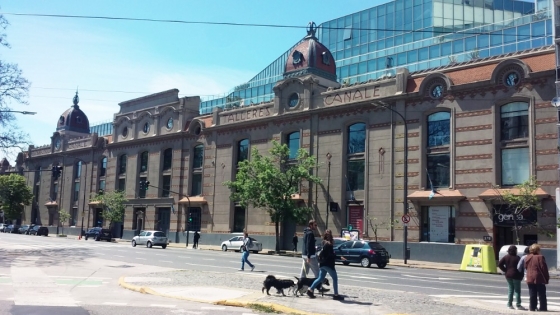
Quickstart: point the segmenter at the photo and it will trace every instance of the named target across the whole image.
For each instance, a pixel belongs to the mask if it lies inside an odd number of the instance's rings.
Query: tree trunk
[[[518,228],[516,215],[513,216],[514,224],[515,233],[516,241],[516,245],[519,245],[519,233]]]
[[[280,251],[280,241],[279,228],[279,224],[278,220],[275,220],[275,226],[276,244],[276,248],[275,248],[277,255]]]

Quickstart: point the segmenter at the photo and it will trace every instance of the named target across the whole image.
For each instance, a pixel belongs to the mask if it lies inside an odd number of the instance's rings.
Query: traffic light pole
[[[187,224],[186,231],[186,236],[185,234],[186,240],[186,247],[188,247],[189,243],[189,236],[191,221],[192,220],[190,214],[190,199],[188,195],[184,195],[173,191],[168,189],[164,189],[169,192],[177,195],[186,197],[187,199],[186,221],[186,226]],[[159,187],[152,185],[150,185],[149,181],[147,181],[143,183],[145,186],[145,190],[149,187],[153,187],[159,189]],[[175,232],[178,233],[179,231]]]

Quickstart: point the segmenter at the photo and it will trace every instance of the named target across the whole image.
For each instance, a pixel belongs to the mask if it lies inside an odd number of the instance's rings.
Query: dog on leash
[[[304,294],[303,289],[305,288],[309,288],[313,283],[316,279],[317,278],[301,278],[295,277],[297,280],[297,286],[294,291],[295,295],[295,296],[302,295]],[[322,284],[324,284],[330,286],[329,280],[326,277]],[[319,290],[319,291],[323,297],[324,295],[324,290]],[[325,290],[328,291],[328,290],[329,289]]]
[[[274,276],[269,274],[263,282],[263,286],[262,290],[263,294],[266,288],[266,291],[267,295],[270,295],[269,291],[272,287],[276,288],[278,292],[276,293],[280,293],[284,296],[286,296],[284,293],[283,289],[289,289],[296,286],[293,280],[285,279],[278,279]]]

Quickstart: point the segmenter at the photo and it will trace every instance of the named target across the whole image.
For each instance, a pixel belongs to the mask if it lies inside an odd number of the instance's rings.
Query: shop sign
[[[529,210],[525,210],[523,213],[515,214],[508,210],[496,211],[496,208],[494,211],[493,221],[495,226],[508,227],[514,227],[516,222],[518,226],[524,226],[531,225],[537,222],[537,212],[533,209]]]

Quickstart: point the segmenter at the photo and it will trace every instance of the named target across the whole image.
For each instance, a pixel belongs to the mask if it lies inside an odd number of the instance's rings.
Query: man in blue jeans
[[[238,270],[240,271],[244,271],[244,266],[246,262],[251,268],[251,271],[253,271],[255,267],[248,259],[249,253],[249,249],[253,246],[252,241],[249,237],[247,232],[244,232],[244,236],[242,248],[241,269]]]

